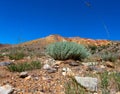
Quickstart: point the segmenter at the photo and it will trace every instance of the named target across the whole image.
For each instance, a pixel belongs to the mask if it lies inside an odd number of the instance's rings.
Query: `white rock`
[[[74,74],[70,68],[63,68],[62,71],[62,75],[67,76],[74,76]]]
[[[28,76],[28,72],[21,72],[20,75],[21,78],[24,78]]]
[[[101,65],[100,68],[105,69],[105,66],[103,65]]]
[[[47,70],[51,69],[51,66],[47,64],[46,63],[43,67],[43,69]]]
[[[0,94],[12,94],[13,90],[14,91],[13,87],[7,84],[8,85],[1,86],[0,89]]]
[[[75,76],[75,79],[77,82],[88,90],[93,91],[97,91],[98,81],[98,79],[97,78],[87,77],[83,77]]]
[[[81,63],[85,66],[97,65],[99,63],[97,62],[87,62],[85,63]]]

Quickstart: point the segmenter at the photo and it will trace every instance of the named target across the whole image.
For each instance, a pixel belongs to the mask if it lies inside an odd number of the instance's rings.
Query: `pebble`
[[[72,66],[79,66],[79,63],[75,62],[70,62],[69,65]]]
[[[44,70],[48,70],[52,68],[51,67],[49,64],[45,64],[43,67]]]
[[[20,78],[26,78],[28,76],[28,72],[21,72],[20,74]]]
[[[52,68],[46,71],[49,73],[55,73],[57,70],[54,68]]]
[[[11,62],[0,62],[0,66],[7,66],[13,63]]]
[[[110,68],[115,68],[115,65],[111,62],[106,62],[106,66]]]

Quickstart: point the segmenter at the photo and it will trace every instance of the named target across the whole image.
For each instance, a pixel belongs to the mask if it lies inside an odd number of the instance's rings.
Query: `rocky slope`
[[[36,46],[37,48],[37,46],[41,47],[45,47],[47,45],[51,43],[63,41],[76,42],[76,43],[86,45],[99,46],[111,44],[111,41],[105,40],[98,40],[88,39],[77,37],[66,38],[59,35],[52,35],[48,36],[44,38],[42,38],[28,42],[26,42],[20,45],[25,46],[30,46],[28,47],[32,46],[30,47]]]
[[[72,38],[64,38],[58,35],[50,35],[50,36],[36,40],[35,40],[7,48],[8,49],[1,49],[0,52],[1,56],[0,57],[0,94],[120,94],[120,60],[118,57],[115,62],[107,61],[105,61],[96,55],[101,52],[102,53],[106,51],[116,53],[116,50],[119,54],[120,48],[120,42],[113,42],[105,40],[98,40],[86,39],[78,37]],[[93,55],[89,58],[87,58],[83,61],[75,60],[65,60],[63,61],[55,60],[51,57],[46,54],[43,54],[41,49],[43,49],[47,45],[54,42],[58,42],[59,41],[70,41],[86,45],[90,45],[95,48],[91,50],[95,50],[95,54],[91,54]],[[37,61],[41,62],[41,68],[39,69],[28,70],[21,72],[13,72],[9,70],[8,66],[16,64],[24,64],[32,62],[33,61]],[[20,60],[16,59],[10,58],[13,54],[13,56],[17,56],[16,51],[17,53],[21,52],[25,54]]]
[[[0,44],[0,49],[7,47],[11,47],[10,46],[9,44]]]

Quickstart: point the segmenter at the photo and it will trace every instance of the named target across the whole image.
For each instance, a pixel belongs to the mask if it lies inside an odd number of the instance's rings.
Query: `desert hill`
[[[9,44],[0,44],[0,50],[2,48],[9,47],[11,45]]]
[[[42,47],[44,47],[49,44],[51,43],[63,41],[75,42],[79,44],[88,45],[97,46],[101,46],[111,44],[111,41],[105,40],[97,40],[89,39],[85,38],[75,37],[66,38],[59,35],[49,35],[51,36],[47,36],[47,37],[34,40],[20,44],[20,46],[35,47],[39,47],[37,46]]]
[[[88,39],[77,37],[69,38],[65,38],[61,36],[57,35],[51,35],[46,37],[16,45],[8,46],[3,45],[1,44],[2,49],[0,49],[0,94],[4,94],[3,92],[7,92],[6,94],[120,94],[120,41],[98,40]],[[55,56],[62,52],[62,51],[58,50],[53,56],[50,56],[44,48],[51,43],[58,42],[60,41],[67,41],[76,42],[76,43],[85,45],[88,49],[90,53],[89,57],[82,60],[75,60],[72,58],[65,60],[62,59],[58,60],[53,57]],[[62,55],[62,57],[66,56],[66,54]],[[84,53],[79,54],[84,56]],[[76,51],[73,49],[75,53],[76,57]],[[67,49],[67,55],[69,51]]]

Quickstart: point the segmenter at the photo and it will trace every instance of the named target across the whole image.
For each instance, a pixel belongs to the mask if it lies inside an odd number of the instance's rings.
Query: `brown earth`
[[[48,36],[44,38],[42,38],[35,40],[23,43],[23,44],[20,45],[25,46],[34,46],[32,45],[37,46],[38,46],[38,45],[42,47],[43,46],[44,47],[49,44],[51,43],[64,41],[75,42],[79,44],[88,45],[97,46],[101,46],[111,44],[111,41],[105,40],[96,40],[84,38],[76,37],[66,38],[59,35],[51,35],[49,36]]]

